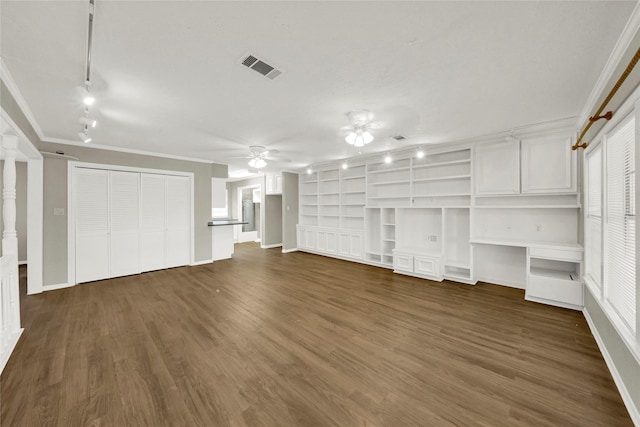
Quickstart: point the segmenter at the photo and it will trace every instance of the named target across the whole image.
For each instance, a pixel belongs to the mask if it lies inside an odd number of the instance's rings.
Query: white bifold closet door
[[[77,283],[99,280],[110,277],[109,252],[109,171],[79,168],[76,172],[76,277]]]
[[[191,196],[189,178],[181,176],[166,176],[166,198],[167,202],[166,213],[166,259],[167,267],[174,267],[188,264],[190,260],[190,208],[191,204],[190,200]]]
[[[149,271],[167,268],[166,257],[166,241],[165,237],[166,227],[166,209],[167,205],[166,190],[166,176],[164,175],[142,173],[140,176],[140,195],[141,199],[140,204],[140,261],[142,271]]]
[[[139,250],[139,173],[120,171],[109,171],[110,195],[110,276],[115,277],[140,273]]]

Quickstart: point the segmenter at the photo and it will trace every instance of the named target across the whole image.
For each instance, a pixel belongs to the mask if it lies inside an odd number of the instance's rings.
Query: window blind
[[[587,217],[585,227],[585,249],[586,275],[591,279],[590,283],[596,285],[600,290],[602,285],[602,146],[598,146],[586,156],[587,197],[586,204]]]
[[[605,274],[605,293],[607,300],[633,333],[635,333],[636,321],[635,243],[635,120],[633,116],[614,130],[606,141],[606,187]]]

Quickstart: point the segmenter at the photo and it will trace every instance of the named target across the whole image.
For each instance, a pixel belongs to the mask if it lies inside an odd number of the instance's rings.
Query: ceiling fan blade
[[[262,157],[266,160],[281,162],[291,162],[291,159],[287,159],[278,157],[272,157],[268,156],[266,157]]]
[[[262,154],[266,156],[267,155],[269,155],[278,154],[280,151],[276,149],[271,149],[264,151]]]

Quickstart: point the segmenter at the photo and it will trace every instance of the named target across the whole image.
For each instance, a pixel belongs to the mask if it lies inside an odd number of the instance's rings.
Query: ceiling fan
[[[346,133],[345,140],[347,143],[356,147],[361,147],[372,142],[374,138],[370,131],[379,129],[381,126],[380,122],[374,121],[373,122],[374,114],[367,110],[359,110],[346,113],[347,118],[351,124],[340,129]]]
[[[285,159],[280,159],[272,156],[279,153],[279,150],[272,149],[268,149],[263,146],[249,146],[249,155],[245,156],[235,157],[240,158],[249,159],[248,163],[249,167],[257,169],[261,169],[267,165],[267,160],[277,161],[278,160],[285,161],[289,161]]]

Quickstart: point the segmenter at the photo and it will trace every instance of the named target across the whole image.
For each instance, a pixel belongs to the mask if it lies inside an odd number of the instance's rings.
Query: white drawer
[[[543,299],[581,306],[583,305],[583,286],[581,281],[574,281],[534,275],[530,275],[526,291],[526,295]]]
[[[394,269],[402,271],[413,272],[414,270],[414,258],[412,255],[400,253],[394,253]]]
[[[414,268],[416,273],[432,276],[440,276],[439,258],[416,256],[414,260]]]
[[[569,249],[565,250],[561,249],[541,248],[532,247],[529,250],[530,257],[534,257],[546,259],[552,259],[574,261],[582,261],[582,253],[583,252]]]

